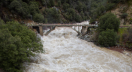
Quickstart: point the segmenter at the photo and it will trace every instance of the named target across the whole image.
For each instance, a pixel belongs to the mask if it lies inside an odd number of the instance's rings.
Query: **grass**
[[[128,28],[119,28],[118,33],[119,37],[119,41],[120,45],[122,42],[122,38],[123,34],[128,33]]]

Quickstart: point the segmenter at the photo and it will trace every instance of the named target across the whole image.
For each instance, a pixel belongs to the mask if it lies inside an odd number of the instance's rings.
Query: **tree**
[[[61,13],[59,9],[55,7],[53,8],[49,8],[45,9],[45,11],[43,13],[45,17],[46,19],[47,17],[48,22],[51,23],[59,23],[61,19]]]
[[[116,40],[117,37],[116,32],[118,31],[120,22],[118,18],[113,14],[112,13],[108,13],[100,17],[99,21],[100,23],[98,27],[98,34],[99,32],[98,39],[98,43],[103,46],[112,46],[116,45],[117,38]]]
[[[104,31],[107,29],[115,29],[113,30],[117,32],[119,27],[120,22],[118,18],[113,14],[112,13],[108,13],[102,16],[101,17],[99,20],[100,23],[98,28],[99,32]]]
[[[9,6],[11,7],[9,7],[12,12],[15,13],[16,13],[20,15],[23,17],[27,17],[30,13],[28,5],[26,2],[19,1],[17,0],[13,0],[10,4]]]
[[[32,1],[31,0],[29,7],[30,12],[32,15],[36,13],[39,13],[39,7],[37,3],[38,2]]]
[[[100,45],[108,47],[108,46],[112,46],[116,45],[117,35],[115,31],[114,33],[114,30],[107,29],[106,31],[102,31],[99,35],[98,40],[98,42]]]
[[[43,23],[44,19],[44,16],[41,14],[37,13],[33,16],[33,20],[36,22],[40,22]]]
[[[37,38],[34,32],[29,29],[25,26],[21,25],[17,22],[11,21],[13,22],[8,22],[5,24],[0,24],[0,61],[1,65],[0,63],[0,68],[3,68],[5,71],[10,72],[22,72],[21,68],[23,68],[23,62],[28,61],[30,56],[34,56],[34,53],[32,52],[43,52],[42,45],[39,38]]]
[[[127,13],[123,13],[121,16],[121,18],[125,18],[124,19],[129,15]]]

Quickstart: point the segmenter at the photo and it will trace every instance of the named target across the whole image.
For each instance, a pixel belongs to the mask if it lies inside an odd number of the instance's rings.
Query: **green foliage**
[[[61,20],[61,12],[55,7],[53,8],[45,9],[43,13],[49,24],[50,23],[59,23]]]
[[[124,34],[128,33],[128,32],[127,28],[119,28],[118,32],[119,38],[120,36],[119,43],[122,43],[123,41],[123,37],[122,39],[123,35]]]
[[[108,3],[106,7],[106,10],[110,10],[114,8],[115,7],[115,3]]]
[[[0,17],[0,25],[2,24],[6,24],[5,23]]]
[[[120,32],[119,34],[121,35],[121,39],[120,44],[123,44],[121,43],[125,44],[126,47],[131,48],[132,48],[132,28],[129,28],[125,30],[122,34],[122,36]]]
[[[41,0],[42,5],[45,6],[47,5],[46,0]]]
[[[121,16],[121,18],[125,18],[129,15],[127,13],[123,13]]]
[[[63,9],[67,9],[71,7],[70,6],[68,3],[64,3],[63,5]]]
[[[102,31],[99,35],[98,40],[98,42],[100,45],[108,47],[108,46],[112,46],[116,45],[117,35],[114,31],[114,30],[107,29],[106,31]]]
[[[108,2],[115,3],[117,3],[123,0],[108,0]]]
[[[113,30],[117,32],[119,27],[120,22],[118,18],[113,14],[112,13],[108,13],[102,16],[101,17],[99,20],[100,23],[98,28],[99,32],[104,31],[107,29],[115,29]]]
[[[21,1],[15,0],[14,0],[10,3],[9,7],[11,11],[12,9],[12,12],[20,14],[22,17],[27,17],[30,13],[29,8],[27,3]]]
[[[57,0],[58,2],[58,6],[61,7],[61,0]]]
[[[24,18],[31,18],[31,15],[34,15],[43,11],[40,10],[50,9],[56,7],[59,11],[59,13],[54,16],[58,16],[58,18],[57,19],[53,19],[57,17],[53,17],[52,12],[44,14],[45,20],[47,19],[47,22],[52,23],[56,23],[61,22],[65,20],[66,20],[65,23],[66,21],[73,22],[78,22],[90,19],[90,18],[94,20],[95,20],[105,13],[106,12],[108,11],[106,10],[110,10],[114,8],[116,4],[120,2],[125,2],[130,0],[4,0],[0,2],[0,4],[2,7],[6,7],[6,6],[10,9],[11,13],[16,14]],[[63,20],[61,19],[65,19]],[[48,15],[49,14],[51,15]],[[51,21],[52,20],[54,21]]]
[[[84,4],[80,1],[77,2],[77,7],[76,8],[79,12],[83,11],[83,8],[85,8]]]
[[[31,1],[29,7],[30,12],[32,15],[38,13],[39,13],[39,7],[37,2],[33,1]]]
[[[55,6],[55,0],[46,0],[47,4],[48,7],[52,7]]]
[[[13,9],[19,12],[21,11],[22,7],[21,3],[17,0],[13,0],[10,4],[9,8],[10,6],[10,9]]]
[[[43,52],[42,45],[39,38],[36,37],[35,33],[26,27],[22,25],[21,25],[17,22],[8,22],[5,24],[1,24],[0,27],[0,42],[1,40],[0,45],[0,68],[2,68],[7,72],[22,72],[22,70],[20,70],[24,67],[22,66],[23,62],[28,61],[29,61],[29,57],[34,55],[33,52]]]
[[[82,17],[78,14],[76,14],[75,17],[75,21],[77,22],[81,22],[82,21]]]
[[[44,16],[41,14],[36,13],[33,17],[33,20],[36,22],[43,23],[44,21]]]
[[[130,24],[132,24],[132,18],[130,18],[129,21]]]
[[[117,40],[117,36],[116,32],[118,32],[119,26],[120,23],[118,18],[113,14],[112,13],[108,13],[100,17],[99,21],[100,23],[98,27],[98,34],[99,32],[98,39],[98,43],[103,46],[112,46],[116,45]]]

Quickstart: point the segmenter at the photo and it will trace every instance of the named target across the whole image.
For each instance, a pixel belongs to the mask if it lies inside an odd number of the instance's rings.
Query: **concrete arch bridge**
[[[90,28],[94,28],[98,27],[98,24],[28,24],[27,26],[33,29],[34,29],[39,33],[41,34],[39,35],[43,35],[41,36],[46,35],[47,35],[57,27],[70,27],[78,33],[78,35],[85,35],[89,30],[90,32]],[[44,34],[44,30],[46,30],[47,29],[51,29],[48,31]]]

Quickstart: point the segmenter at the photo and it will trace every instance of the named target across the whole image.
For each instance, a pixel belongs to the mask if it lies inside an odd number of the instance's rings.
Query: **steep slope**
[[[132,4],[131,6],[132,2],[131,0],[127,1],[129,2],[124,3],[120,3],[113,9],[110,11],[113,13],[120,19],[121,25],[131,25],[132,23]]]
[[[112,0],[113,1],[109,0],[7,0],[5,1],[1,1],[0,4],[0,14],[1,18],[5,21],[9,21],[13,19],[14,19],[22,23],[26,20],[28,19],[33,20],[36,22],[47,23],[65,23],[76,22],[80,22],[86,20],[91,19],[91,21],[97,20],[96,19],[107,11],[112,9],[119,1],[123,1],[121,0],[118,1]]]

